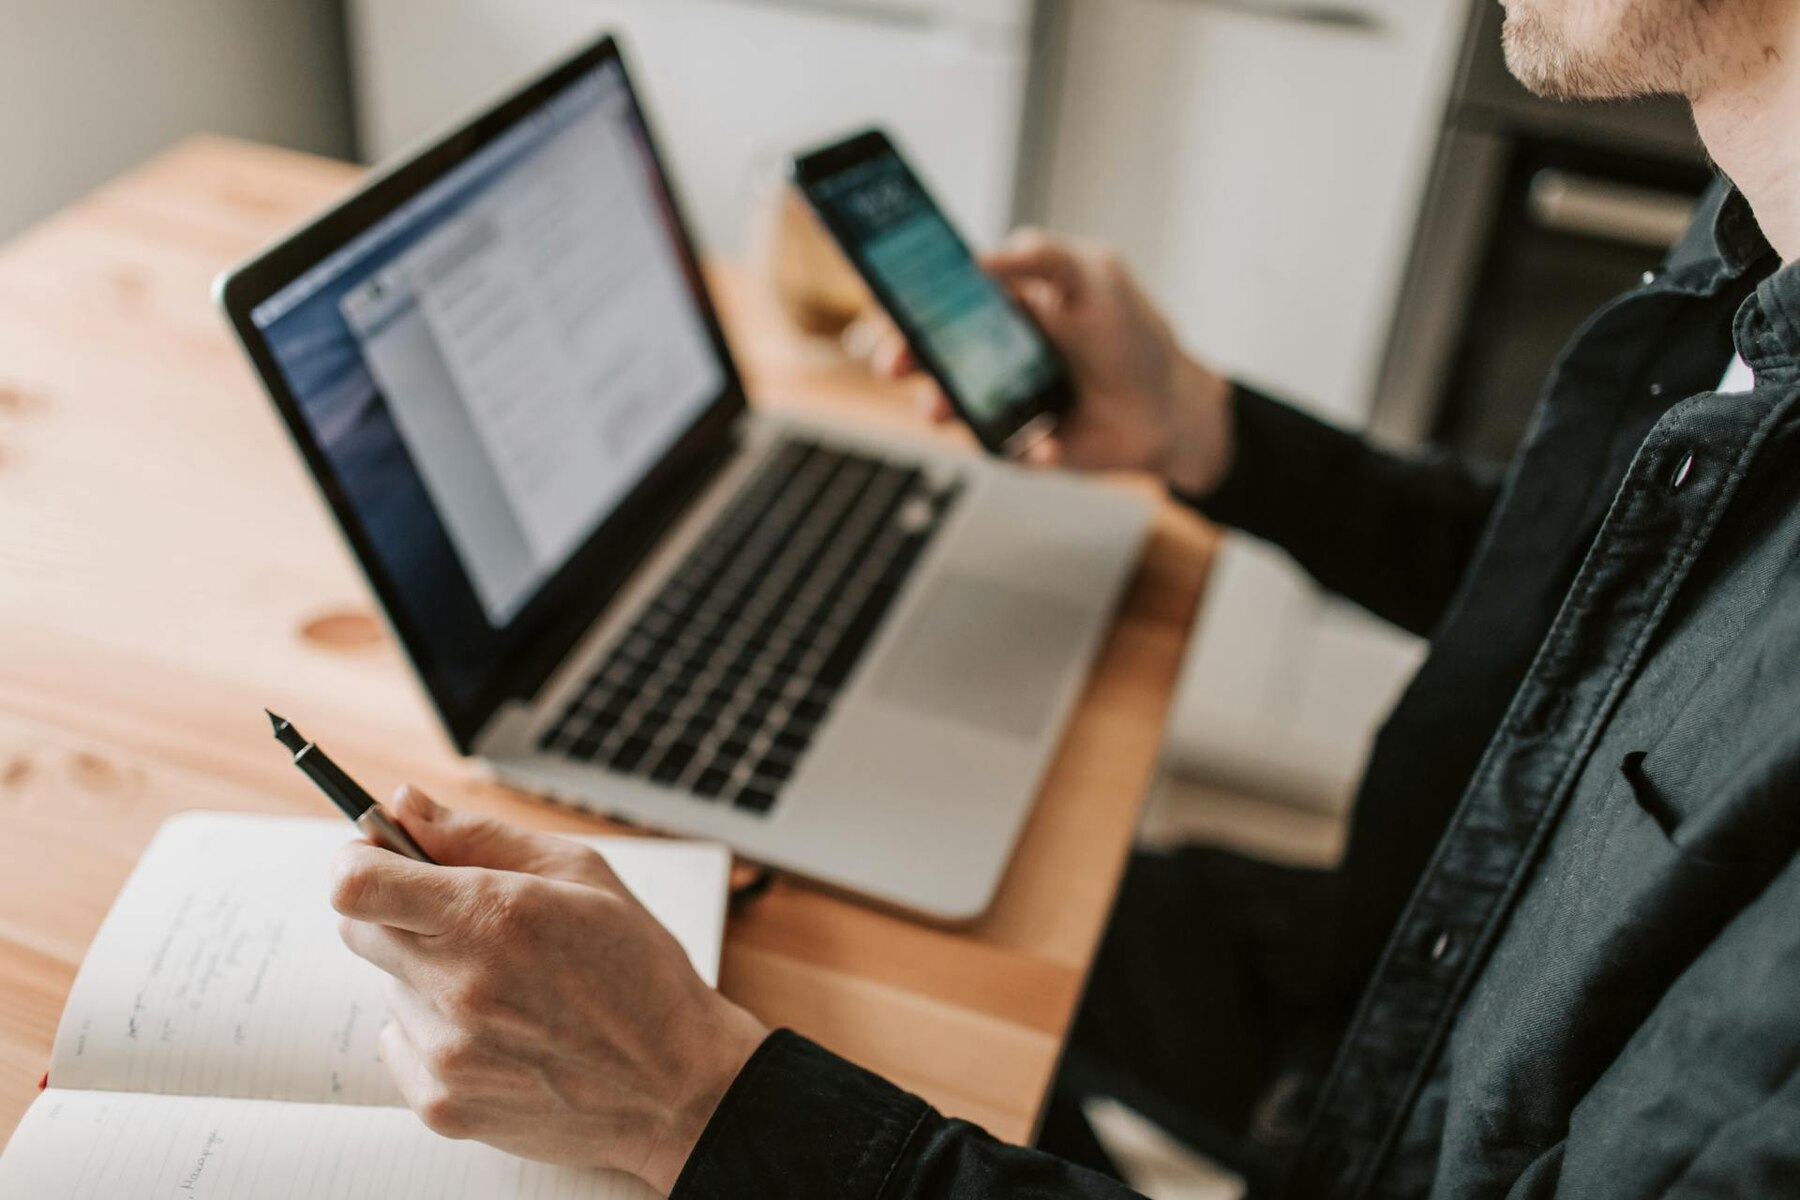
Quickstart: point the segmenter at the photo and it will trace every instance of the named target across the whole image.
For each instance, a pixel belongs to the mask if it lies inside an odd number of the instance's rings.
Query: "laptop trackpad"
[[[1002,735],[1028,739],[1040,733],[1049,715],[1074,645],[1084,629],[1085,609],[1072,603],[975,576],[948,573],[938,578],[901,632],[873,688],[879,698]]]

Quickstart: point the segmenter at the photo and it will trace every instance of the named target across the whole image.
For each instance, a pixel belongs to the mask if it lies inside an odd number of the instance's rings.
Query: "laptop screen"
[[[633,494],[646,477],[734,384],[620,59],[610,55],[250,310],[250,316],[332,478],[387,580],[440,684],[463,697],[479,691],[505,632]]]

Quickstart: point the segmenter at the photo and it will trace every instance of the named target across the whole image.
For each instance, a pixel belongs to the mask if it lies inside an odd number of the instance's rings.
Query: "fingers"
[[[1010,285],[1014,297],[1034,320],[1047,331],[1056,331],[1063,323],[1063,318],[1069,310],[1067,294],[1042,280],[1034,278],[1023,278]]]
[[[497,1066],[507,1042],[503,1037],[448,1014],[441,1000],[428,992],[391,978],[384,981],[384,998],[390,1019],[402,1029],[409,1047],[432,1077],[468,1092],[478,1087],[492,1095]]]
[[[1029,446],[1020,458],[1021,462],[1036,467],[1047,468],[1061,465],[1064,460],[1064,452],[1062,444],[1058,438],[1052,436],[1043,438]]]
[[[982,263],[991,273],[1013,286],[1034,280],[1047,284],[1057,291],[1065,302],[1075,302],[1081,293],[1083,271],[1080,259],[1070,244],[1053,238],[1037,230],[1026,229],[1018,232],[1002,247],[985,256]]]
[[[431,1098],[440,1089],[425,1067],[422,1059],[398,1021],[390,1020],[382,1029],[378,1040],[381,1058],[409,1106],[418,1111],[420,1100]]]
[[[955,418],[955,411],[948,398],[934,381],[924,380],[914,390],[914,407],[921,417],[934,423],[942,424],[951,421]]]
[[[474,1116],[468,1104],[453,1097],[448,1087],[431,1072],[424,1057],[398,1022],[390,1021],[381,1031],[379,1042],[381,1058],[406,1103],[434,1133],[447,1138],[469,1138],[475,1134]]]
[[[872,309],[852,323],[842,335],[843,346],[851,356],[867,362],[872,372],[884,378],[899,379],[916,372],[919,367],[905,338],[888,315],[879,309]]]
[[[436,1008],[415,988],[398,979],[391,977],[383,981],[383,995],[390,1018],[403,1029],[414,1049],[428,1045],[434,1036],[431,1031],[436,1028],[442,1019]]]
[[[531,831],[485,816],[450,809],[436,803],[421,791],[408,785],[397,791],[390,805],[391,814],[438,863],[447,866],[476,866],[492,869],[545,875],[604,886],[617,882],[594,851],[564,838]]]
[[[908,342],[897,332],[877,344],[870,361],[872,370],[881,377],[895,380],[902,379],[919,371],[919,366]]]
[[[435,1133],[454,1138],[485,1137],[494,1129],[497,1103],[504,1109],[508,1096],[519,1092],[519,1074],[505,1053],[493,1049],[486,1038],[446,1017],[426,996],[400,982],[389,980],[383,990],[390,1020],[380,1034],[380,1054],[407,1103]]]
[[[422,945],[419,935],[381,925],[358,921],[344,916],[339,923],[340,938],[351,951],[395,979],[416,987],[420,982],[420,965],[422,959]]]
[[[953,420],[955,415],[952,405],[935,380],[918,374],[921,368],[907,341],[884,315],[878,319],[885,327],[869,355],[869,364],[873,374],[896,381],[917,376],[913,391],[915,407],[922,418],[940,424]]]
[[[413,825],[430,826],[442,819],[448,810],[421,790],[407,783],[401,786],[394,794],[388,807],[390,815],[409,828]]]
[[[447,1017],[426,992],[397,979],[384,979],[383,994],[389,1017],[405,1036],[407,1047],[430,1075],[441,1081],[468,1077],[474,1069],[492,1056],[471,1033],[459,1033],[455,1023]]]
[[[416,861],[362,842],[353,842],[341,848],[334,860],[330,897],[333,908],[345,917],[427,935],[444,933],[454,922],[465,898],[455,872]]]
[[[451,810],[437,803],[422,791],[410,785],[404,785],[394,794],[389,805],[390,814],[439,864],[454,866],[476,865],[497,869],[519,869],[512,864],[526,854],[519,845],[521,832],[491,819]]]

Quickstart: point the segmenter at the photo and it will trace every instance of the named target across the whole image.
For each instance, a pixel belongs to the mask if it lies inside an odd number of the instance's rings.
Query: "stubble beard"
[[[1554,100],[1619,100],[1663,94],[1693,95],[1705,86],[1709,67],[1707,48],[1708,21],[1727,0],[1612,0],[1618,9],[1605,30],[1580,36],[1546,18],[1539,5],[1546,0],[1516,0],[1509,6],[1502,36],[1508,69],[1533,93]]]

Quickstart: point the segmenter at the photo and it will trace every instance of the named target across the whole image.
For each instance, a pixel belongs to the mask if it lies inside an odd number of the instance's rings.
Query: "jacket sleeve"
[[[704,1131],[671,1195],[671,1200],[726,1200],[746,1196],[779,1196],[786,1200],[932,1200],[1131,1200],[1137,1195],[1121,1184],[1035,1151],[1002,1145],[971,1124],[945,1118],[921,1100],[785,1029],[772,1034],[747,1063]]]
[[[1204,498],[1183,498],[1208,517],[1279,545],[1322,585],[1410,632],[1428,635],[1444,612],[1468,566],[1499,493],[1501,471],[1480,469],[1441,455],[1408,456],[1382,451],[1359,437],[1315,419],[1239,383],[1234,394],[1235,440],[1233,468],[1221,486]]]

